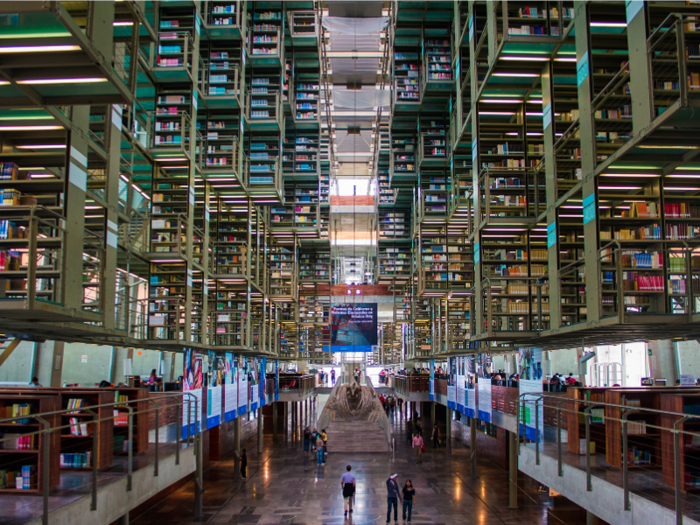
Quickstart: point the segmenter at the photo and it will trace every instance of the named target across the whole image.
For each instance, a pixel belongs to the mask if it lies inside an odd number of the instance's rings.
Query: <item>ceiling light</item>
[[[37,126],[25,125],[19,125],[17,126],[0,126],[0,131],[30,131],[37,130],[35,131],[54,130],[63,129],[63,126],[53,125],[41,125]]]
[[[492,77],[493,76],[500,77],[531,77],[529,78],[539,77],[540,75],[536,73],[510,73],[496,72],[498,73],[493,73]]]
[[[501,116],[511,116],[516,114],[513,112],[509,112],[489,111],[479,111],[479,115]]]
[[[602,190],[640,190],[641,188],[642,187],[632,186],[600,186],[599,189]]]
[[[656,174],[646,173],[605,173],[600,175],[603,177],[620,177],[641,178],[657,178],[660,176]]]
[[[17,83],[19,84],[34,85],[67,84],[96,83],[107,82],[106,77],[85,77],[83,78],[67,78],[45,79],[18,80]]]
[[[667,178],[675,178],[694,179],[700,179],[700,174],[683,174],[673,173],[675,174],[668,175]]]
[[[623,28],[628,26],[626,22],[591,22],[588,24],[592,27],[619,27]]]
[[[677,187],[673,186],[675,187],[665,187],[664,189],[667,191],[700,191],[700,187]]]
[[[500,104],[517,103],[522,103],[522,100],[518,99],[483,99],[479,102],[486,103]]]
[[[16,46],[0,47],[0,53],[16,53],[39,52],[54,52],[77,51],[81,49],[79,45],[50,45],[46,46]]]
[[[18,149],[65,149],[67,145],[57,144],[46,144],[42,145],[38,144],[36,145],[24,145],[14,146]]]
[[[549,61],[549,57],[531,56],[501,56],[500,59],[508,61],[535,61],[540,62]]]
[[[691,146],[669,145],[641,145],[637,148],[644,149],[684,149],[682,150],[691,149],[698,149],[698,146]]]
[[[113,26],[133,26],[133,22],[131,21],[122,21],[116,22],[117,21],[113,22]]]

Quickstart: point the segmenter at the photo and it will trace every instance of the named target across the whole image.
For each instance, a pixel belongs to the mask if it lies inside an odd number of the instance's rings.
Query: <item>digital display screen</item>
[[[356,304],[346,303],[331,306],[331,343],[330,350],[334,352],[370,352],[377,349],[377,303],[360,303]]]

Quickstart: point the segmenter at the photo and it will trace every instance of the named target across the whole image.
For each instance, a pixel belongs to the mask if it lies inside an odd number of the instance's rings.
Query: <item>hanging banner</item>
[[[238,388],[238,415],[241,416],[248,412],[249,393],[248,374],[248,357],[239,356],[238,377],[239,381]]]
[[[491,421],[492,407],[491,396],[491,389],[492,385],[490,377],[482,378],[484,377],[478,377],[478,418],[483,421],[490,423]]]
[[[196,398],[197,402],[190,396],[183,396],[182,425],[182,437],[186,438],[201,431],[202,395],[203,380],[202,361],[202,356],[201,352],[191,349],[186,349],[184,355],[184,365],[183,392],[190,394]]]
[[[465,413],[465,408],[466,404],[465,399],[466,390],[465,373],[465,357],[457,357],[456,390],[456,408],[458,412]]]
[[[224,419],[225,422],[232,421],[237,417],[238,401],[238,373],[236,363],[237,363],[232,353],[225,353],[225,366],[224,403],[225,410]]]
[[[279,359],[275,360],[275,378],[274,393],[275,397],[274,400],[277,401],[279,400],[279,360],[277,360]]]
[[[223,385],[225,374],[225,360],[223,356],[218,355],[212,351],[208,351],[209,377],[209,384],[207,390],[207,429],[220,425],[223,421],[222,385]]]
[[[267,399],[267,358],[263,356],[260,360],[260,407],[265,406]]]
[[[253,358],[248,360],[250,365],[249,372],[250,404],[250,412],[255,411],[258,409],[260,398],[260,383],[259,358]]]
[[[457,390],[456,386],[452,386],[448,385],[447,390],[447,408],[451,409],[455,409],[456,407],[456,396]]]
[[[519,351],[519,371],[520,379],[531,380],[542,380],[543,376],[542,363],[542,348],[521,348]]]
[[[540,442],[543,442],[544,436],[544,407],[542,398],[536,405],[536,400],[541,397],[543,390],[543,384],[541,379],[529,380],[520,379],[519,384],[519,391],[522,397],[522,401],[521,412],[519,420],[520,435],[524,435],[528,439],[536,442],[538,429],[540,436]]]
[[[476,360],[475,356],[467,356],[465,359],[466,383],[465,404],[465,414],[469,417],[473,418],[476,417],[476,390],[475,385],[476,377],[475,373],[476,369]]]
[[[456,406],[456,394],[457,388],[456,384],[457,378],[457,358],[453,357],[448,359],[447,364],[448,379],[447,392],[447,408],[455,410]]]
[[[429,388],[430,386],[429,395],[429,399],[434,402],[435,398],[435,364],[434,359],[431,359],[430,364],[430,377]]]

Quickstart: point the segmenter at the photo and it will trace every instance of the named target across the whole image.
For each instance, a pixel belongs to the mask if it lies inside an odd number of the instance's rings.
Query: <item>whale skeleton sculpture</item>
[[[368,421],[377,423],[384,432],[387,442],[390,443],[390,423],[383,408],[369,379],[364,377],[369,386],[363,386],[354,381],[336,385],[327,401],[317,424],[318,428],[326,428],[333,420],[358,421]]]

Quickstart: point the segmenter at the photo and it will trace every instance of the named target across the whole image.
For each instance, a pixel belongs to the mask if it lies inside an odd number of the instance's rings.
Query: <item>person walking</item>
[[[423,439],[417,431],[414,435],[412,444],[415,454],[416,464],[422,464],[422,457],[424,445]]]
[[[331,377],[331,385],[334,386],[335,384],[335,376],[336,374],[335,369],[331,369],[330,375]]]
[[[437,424],[435,424],[432,432],[432,436],[433,448],[440,448],[439,431]]]
[[[317,459],[317,463],[318,465],[322,465],[324,461],[324,444],[322,438],[320,434],[318,434],[317,437],[315,445],[316,449]]]
[[[304,453],[306,453],[310,451],[310,447],[311,433],[309,426],[305,426],[303,437],[304,441]]]
[[[406,443],[410,445],[412,444],[413,432],[413,422],[412,420],[408,420],[407,422],[406,420]]]
[[[346,471],[341,478],[340,482],[344,501],[344,516],[347,517],[348,513],[352,514],[353,510],[353,500],[356,489],[356,477],[351,473],[352,465],[346,465]]]
[[[323,442],[323,463],[327,462],[326,461],[325,457],[327,454],[327,435],[325,429],[322,429],[321,436],[321,438]]]
[[[390,521],[392,506],[394,510],[394,521],[396,525],[398,525],[398,500],[401,499],[400,489],[396,480],[399,475],[394,472],[386,482],[387,490],[387,503],[388,503],[386,524],[389,525]]]
[[[417,414],[415,414],[415,421],[414,426],[415,432],[417,432],[421,437],[422,435],[422,427],[418,418],[417,419]]]
[[[404,486],[402,490],[403,500],[403,506],[402,517],[403,521],[410,524],[411,523],[412,511],[413,504],[415,500],[415,490],[410,479],[407,479]]]
[[[240,472],[243,480],[247,480],[247,473],[248,459],[245,447],[241,452],[240,463]]]

